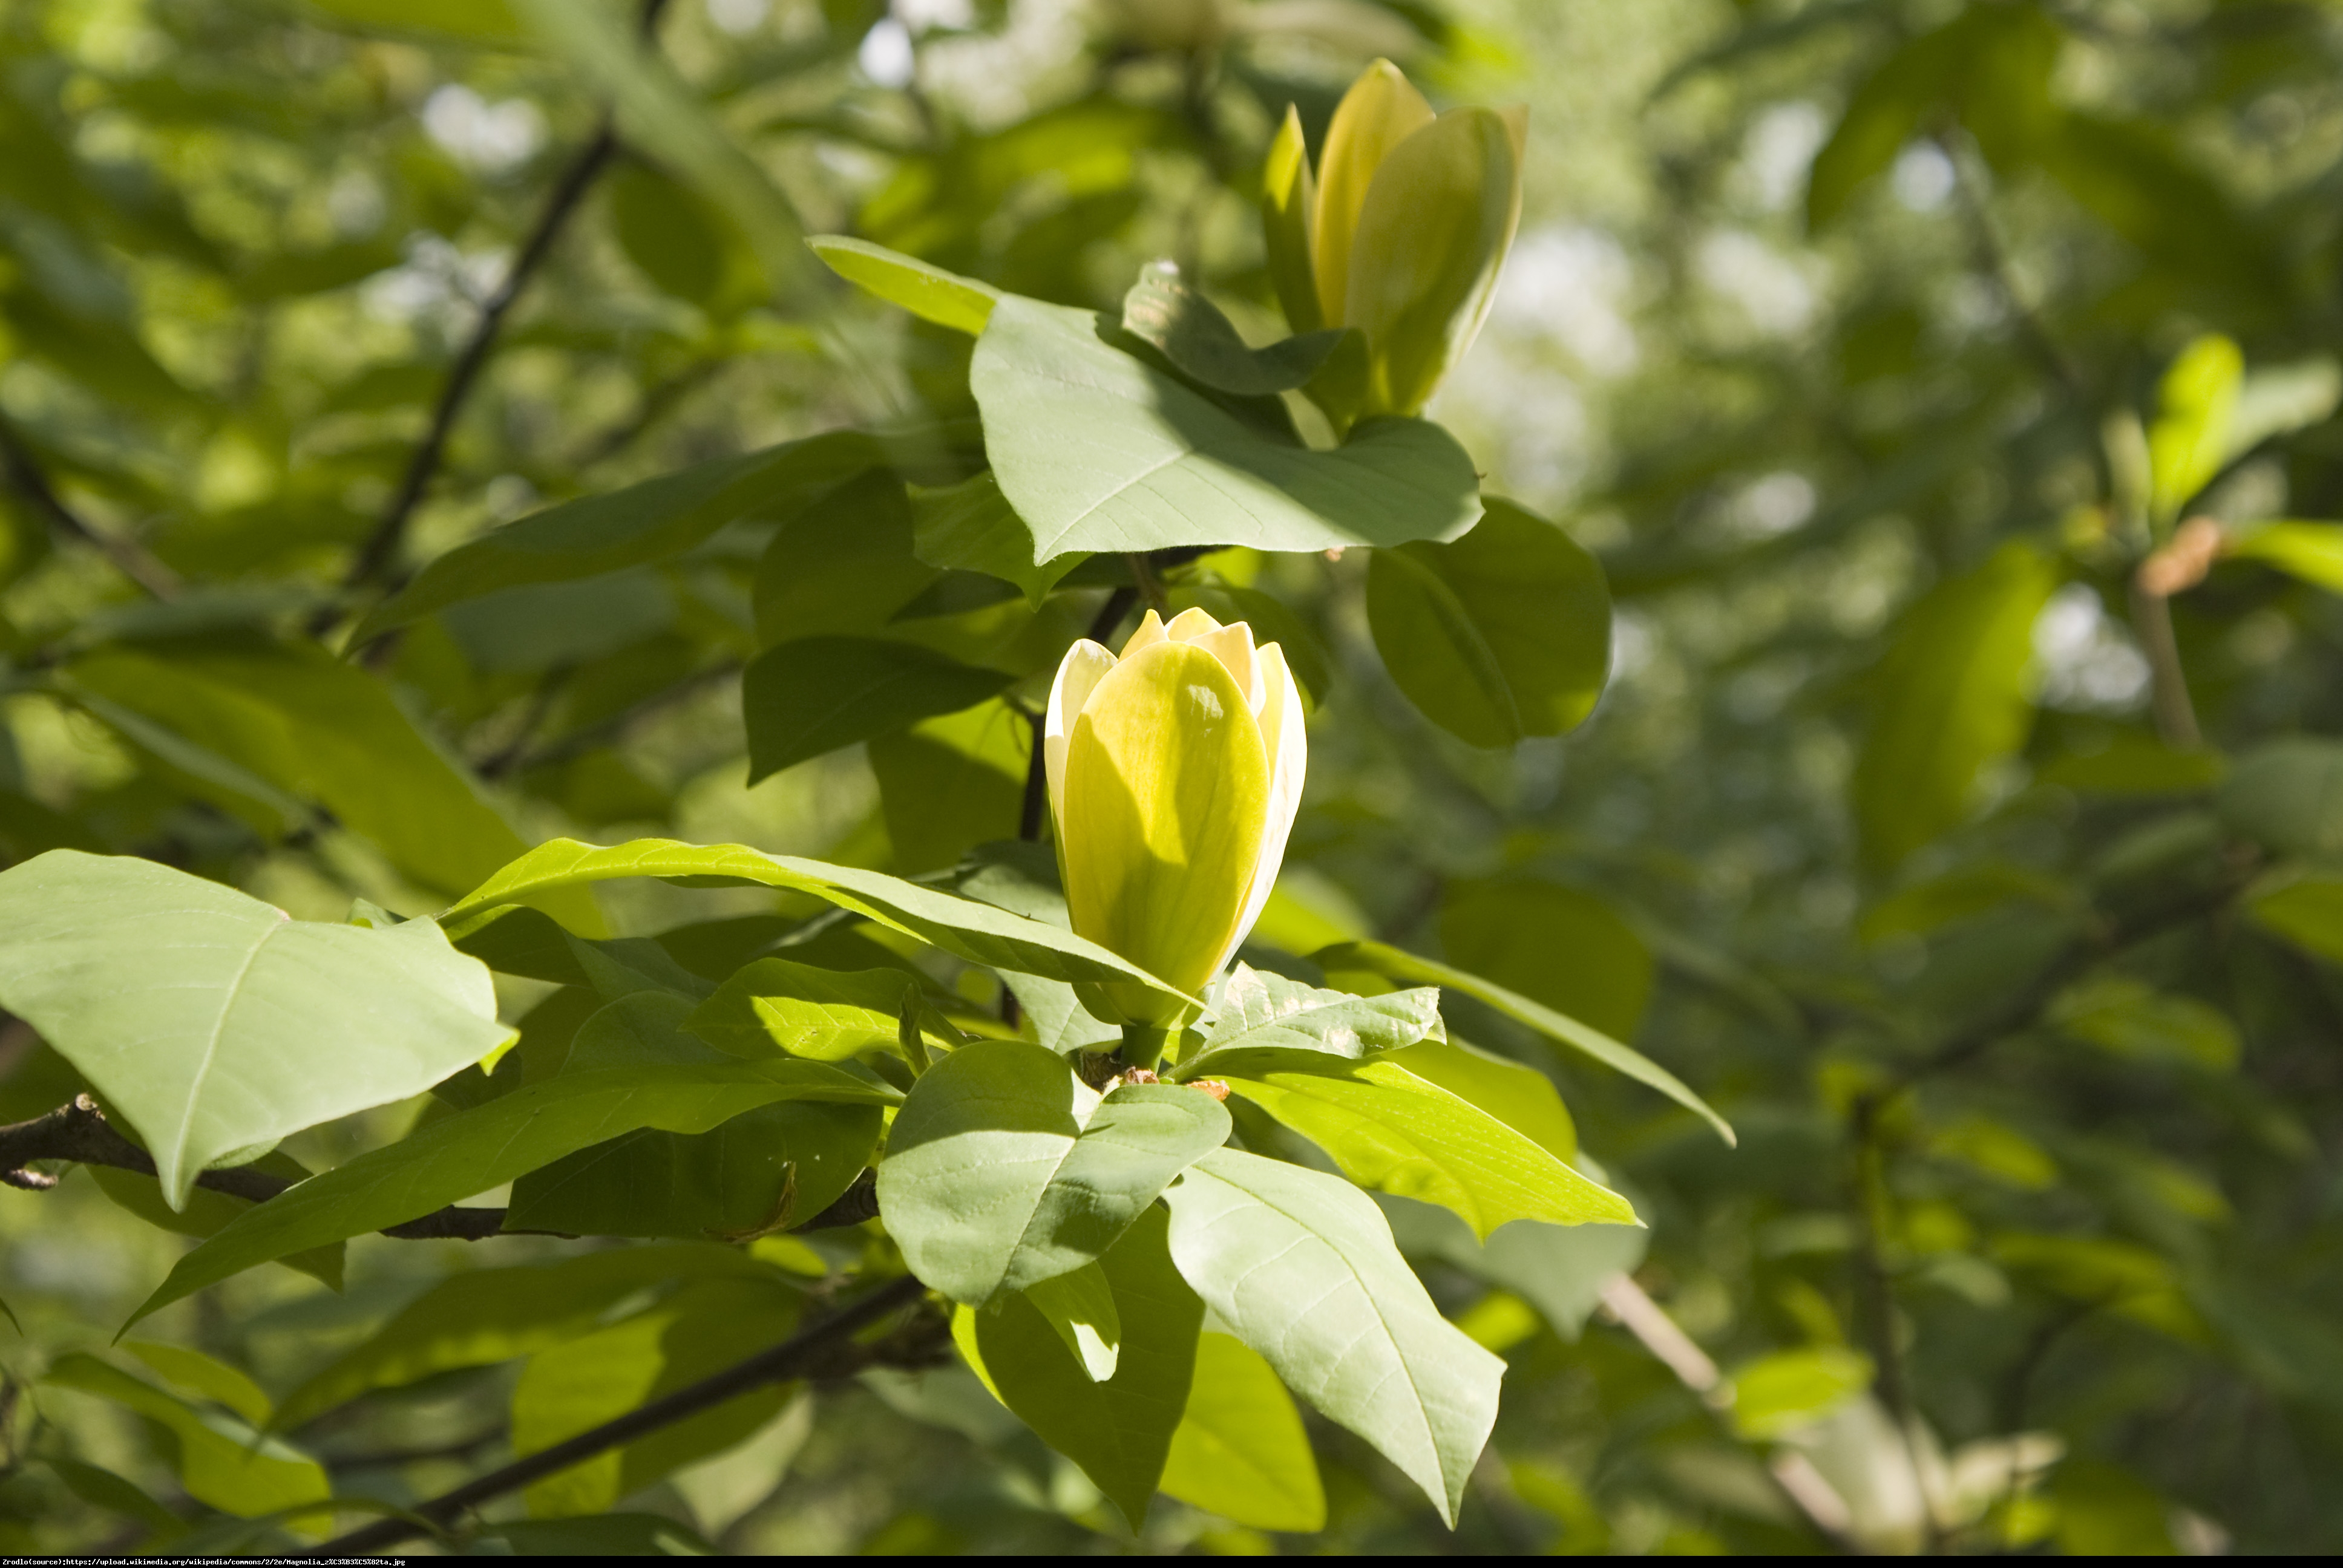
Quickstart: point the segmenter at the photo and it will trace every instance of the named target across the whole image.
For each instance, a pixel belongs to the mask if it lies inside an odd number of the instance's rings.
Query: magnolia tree
[[[811,242],[835,273],[923,320],[970,337],[978,427],[841,428],[537,511],[444,553],[347,626],[297,667],[325,701],[420,622],[498,593],[670,561],[743,519],[769,520],[743,686],[752,778],[959,713],[1004,716],[1021,781],[1021,831],[920,877],[671,839],[538,844],[427,917],[360,902],[341,924],[298,920],[253,897],[153,860],[57,848],[0,873],[0,1000],[80,1076],[88,1092],[5,1134],[16,1185],[39,1186],[38,1159],[85,1161],[158,1225],[202,1236],[126,1324],[272,1261],[335,1280],[351,1237],[627,1239],[459,1274],[424,1292],[280,1401],[236,1402],[240,1376],[189,1351],[133,1345],[166,1381],[208,1388],[243,1415],[183,1433],[195,1497],[351,1552],[460,1526],[474,1505],[525,1486],[539,1513],[593,1513],[759,1425],[785,1381],[956,1356],[1138,1528],[1159,1491],[1251,1527],[1314,1531],[1325,1502],[1295,1398],[1380,1451],[1453,1525],[1498,1412],[1504,1364],[1434,1306],[1371,1191],[1417,1199],[1593,1290],[1634,1258],[1637,1213],[1584,1156],[1550,1077],[1452,1034],[1440,1004],[1456,992],[1728,1128],[1674,1076],[1605,1033],[1490,980],[1370,940],[1289,955],[1246,942],[1281,898],[1277,879],[1307,775],[1312,678],[1279,601],[1212,575],[1212,551],[1373,551],[1369,613],[1394,679],[1442,725],[1481,745],[1568,731],[1603,688],[1610,638],[1601,569],[1550,523],[1479,491],[1472,455],[1421,410],[1480,328],[1521,210],[1522,115],[1466,107],[1438,116],[1393,65],[1376,62],[1341,99],[1314,167],[1291,110],[1271,150],[1261,207],[1272,271],[1293,335],[1255,347],[1169,264],[1136,277],[1117,314],[1048,305],[850,237]],[[631,1292],[674,1281],[659,1382],[514,1394],[513,1464],[368,1523],[279,1434],[364,1396],[565,1337]],[[611,930],[592,890],[619,878],[782,890],[811,916],[769,930],[719,920],[647,937]],[[130,712],[202,673],[160,659],[73,676],[77,697],[190,773],[218,768]],[[1023,600],[1019,637],[1053,641],[1041,671],[1019,680],[947,637],[896,635],[944,610]],[[276,1149],[305,1129],[427,1092],[433,1101],[407,1134],[314,1174]],[[509,830],[474,806],[413,846],[413,876],[443,886]],[[170,1396],[99,1356],[74,1356],[47,1377],[184,1427]],[[1538,603],[1527,622],[1493,629],[1458,591],[1492,576]],[[559,987],[515,1027],[499,1018],[498,974]],[[392,789],[377,814],[427,807]],[[914,749],[896,768],[954,766]],[[464,1203],[509,1183],[505,1208]]]

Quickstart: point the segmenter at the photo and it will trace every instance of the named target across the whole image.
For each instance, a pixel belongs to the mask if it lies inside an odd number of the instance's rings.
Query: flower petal
[[[1307,763],[1305,716],[1298,685],[1291,673],[1278,643],[1265,644],[1256,652],[1267,693],[1260,725],[1271,768],[1265,822],[1260,852],[1243,910],[1213,973],[1224,967],[1257,921],[1273,888],[1302,796]]]
[[[1379,59],[1368,67],[1345,94],[1330,124],[1321,162],[1318,197],[1312,239],[1312,255],[1322,316],[1326,326],[1345,325],[1352,245],[1374,174],[1390,151],[1435,116],[1429,104],[1390,61]]]
[[[1117,665],[1116,656],[1101,644],[1086,638],[1076,641],[1062,659],[1053,683],[1044,718],[1044,760],[1052,819],[1062,829],[1064,808],[1063,781],[1067,747],[1073,725],[1099,682]]]

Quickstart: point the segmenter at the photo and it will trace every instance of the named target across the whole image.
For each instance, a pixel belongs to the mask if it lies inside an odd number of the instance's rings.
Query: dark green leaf
[[[1585,891],[1543,881],[1504,881],[1465,885],[1449,892],[1438,920],[1442,948],[1452,961],[1617,1039],[1633,1039],[1652,992],[1655,970],[1651,953],[1632,928],[1600,899]]]
[[[750,784],[797,763],[892,731],[919,719],[967,709],[999,693],[1012,678],[1005,672],[968,665],[920,646],[860,638],[819,637],[777,644],[757,657],[743,672],[742,700],[749,739]]]
[[[911,500],[917,558],[935,568],[985,573],[1013,584],[1037,605],[1053,586],[1089,557],[1076,551],[1037,563],[1031,531],[1001,492],[997,480],[989,469],[952,487],[914,493]]]
[[[1260,397],[1302,388],[1313,377],[1343,336],[1341,330],[1322,331],[1289,337],[1258,349],[1249,347],[1219,308],[1179,280],[1176,268],[1161,263],[1148,267],[1124,297],[1121,325],[1126,332],[1160,351],[1175,369],[1210,389],[1240,397]]]

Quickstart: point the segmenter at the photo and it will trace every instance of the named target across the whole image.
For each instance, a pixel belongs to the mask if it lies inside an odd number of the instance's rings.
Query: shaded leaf
[[[797,763],[894,730],[919,719],[966,709],[999,693],[1012,678],[1005,672],[971,666],[917,645],[859,638],[824,637],[779,643],[759,655],[743,672],[742,700],[749,739],[750,784]]]
[[[262,1437],[244,1422],[224,1412],[201,1411],[95,1356],[76,1352],[56,1358],[44,1376],[45,1382],[107,1399],[156,1423],[175,1450],[175,1465],[181,1486],[196,1501],[242,1518],[252,1518],[325,1499],[330,1493],[325,1472],[317,1463],[277,1439]]]
[[[1313,1533],[1325,1526],[1326,1504],[1319,1473],[1300,1413],[1270,1364],[1234,1337],[1209,1332],[1200,1337],[1187,1405],[1175,1432],[1159,1487],[1165,1494],[1253,1530]]]

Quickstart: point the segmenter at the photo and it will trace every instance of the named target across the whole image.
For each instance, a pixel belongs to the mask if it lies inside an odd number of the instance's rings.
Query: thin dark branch
[[[497,289],[484,304],[473,330],[447,373],[423,440],[414,453],[386,512],[363,544],[342,583],[346,591],[359,589],[389,574],[408,524],[439,469],[452,429],[477,379],[493,350],[505,318],[548,257],[567,224],[595,181],[617,153],[619,146],[613,119],[606,114],[593,136],[562,172],[537,221]],[[649,34],[667,0],[646,0],[640,25]]]
[[[1039,842],[1048,799],[1047,785],[1045,734],[1046,720],[1043,716],[1028,714],[1027,720],[1031,733],[1029,763],[1021,806],[1019,830],[1019,839],[1028,842]]]
[[[415,1507],[412,1518],[381,1518],[314,1549],[309,1556],[343,1557],[377,1551],[414,1537],[428,1525],[447,1526],[481,1503],[760,1388],[809,1376],[843,1376],[880,1358],[883,1347],[859,1348],[848,1343],[853,1334],[918,1302],[925,1288],[914,1277],[899,1278],[794,1337],[736,1365],[552,1447],[536,1452]]]
[[[183,591],[184,584],[172,569],[133,541],[100,530],[68,507],[54,489],[28,447],[5,417],[0,417],[0,466],[5,466],[8,482],[39,512],[56,533],[96,548],[132,582],[156,599],[169,600]]]
[[[1135,586],[1115,588],[1110,594],[1086,632],[1088,639],[1103,644],[1108,641],[1137,600],[1138,591]]]

